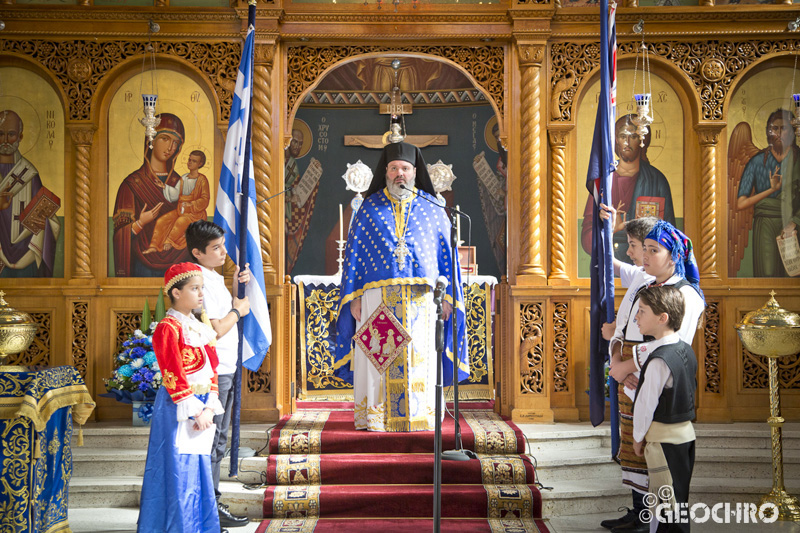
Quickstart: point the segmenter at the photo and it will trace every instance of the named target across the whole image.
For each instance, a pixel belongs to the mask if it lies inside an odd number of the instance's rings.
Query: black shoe
[[[650,523],[644,523],[636,516],[634,520],[627,522],[615,527],[611,531],[611,533],[649,533],[650,529]]]
[[[229,533],[229,531],[227,529],[221,528],[220,533]]]
[[[217,505],[219,515],[219,519],[221,527],[240,527],[249,523],[249,518],[245,516],[238,516],[231,513],[228,509],[228,505],[218,502]]]
[[[611,519],[603,520],[600,525],[605,528],[610,530],[618,526],[631,521],[635,518],[635,512],[631,509],[623,506],[618,509],[618,511],[628,510],[627,511],[626,515],[616,519]]]

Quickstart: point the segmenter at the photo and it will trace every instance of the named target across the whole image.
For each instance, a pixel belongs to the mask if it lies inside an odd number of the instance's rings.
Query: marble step
[[[120,420],[115,424],[106,422],[86,424],[83,428],[84,448],[131,449],[139,449],[146,450],[149,438],[149,427],[133,427],[129,425],[124,425]],[[249,447],[257,451],[263,449],[268,443],[267,425],[247,424],[241,427],[240,434],[240,446]],[[73,436],[72,447],[78,450],[77,441],[78,430],[76,426]]]
[[[622,485],[620,475],[609,478],[597,478],[578,480],[562,480],[552,484],[552,490],[540,489],[543,502],[543,516],[548,517],[557,516],[606,513],[613,517],[620,507],[631,505],[630,489]],[[741,479],[702,477],[693,477],[690,492],[690,504],[703,503],[709,506],[719,503],[758,503],[761,497],[770,492],[772,484],[771,478],[749,479]],[[793,495],[800,494],[800,479],[786,480],[786,490]]]
[[[107,448],[91,448],[85,447],[73,447],[73,479],[91,477],[102,477],[106,476],[115,477],[144,476],[147,449],[124,450]],[[267,457],[250,457],[240,459],[239,479],[246,483],[261,483],[261,473],[267,469]],[[229,468],[229,458],[225,457],[222,462],[222,475],[226,478]]]
[[[765,423],[708,424],[695,424],[695,430],[698,441],[698,447],[721,449],[771,449],[771,436],[769,426]],[[800,450],[800,422],[791,422],[784,425],[782,433],[782,440],[784,449]]]

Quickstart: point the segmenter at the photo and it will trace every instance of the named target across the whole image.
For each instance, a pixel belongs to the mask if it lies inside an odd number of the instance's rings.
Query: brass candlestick
[[[780,415],[780,401],[777,358],[800,352],[800,315],[789,312],[779,307],[772,290],[770,300],[760,309],[747,314],[741,322],[735,326],[744,347],[752,353],[768,357],[769,362],[770,416],[767,421],[771,428],[773,479],[773,486],[771,491],[761,499],[761,504],[772,503],[777,507],[780,520],[800,521],[800,502],[785,491],[783,477],[782,426],[785,420]]]
[[[5,362],[8,356],[25,351],[30,345],[34,338],[38,326],[27,313],[10,308],[4,298],[5,292],[0,290],[0,372],[24,371],[28,369],[21,366],[6,366]]]

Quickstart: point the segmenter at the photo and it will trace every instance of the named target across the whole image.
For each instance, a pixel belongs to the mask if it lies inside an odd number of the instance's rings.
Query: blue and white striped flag
[[[270,320],[267,304],[258,223],[256,213],[256,199],[250,135],[254,45],[254,28],[251,22],[246,38],[238,73],[232,105],[214,216],[214,222],[224,229],[227,254],[241,267],[248,262],[251,272],[251,280],[246,286],[244,293],[249,298],[251,312],[243,318],[242,365],[253,372],[258,371],[266,355],[272,340]]]

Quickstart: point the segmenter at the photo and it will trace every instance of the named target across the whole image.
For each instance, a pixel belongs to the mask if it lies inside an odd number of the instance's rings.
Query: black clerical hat
[[[364,196],[367,197],[376,192],[383,189],[386,185],[386,170],[389,162],[399,160],[408,162],[415,165],[416,171],[415,187],[435,196],[436,194],[423,157],[421,151],[418,147],[408,143],[401,142],[399,143],[390,143],[384,146],[382,154],[373,174],[373,178],[369,188]]]

